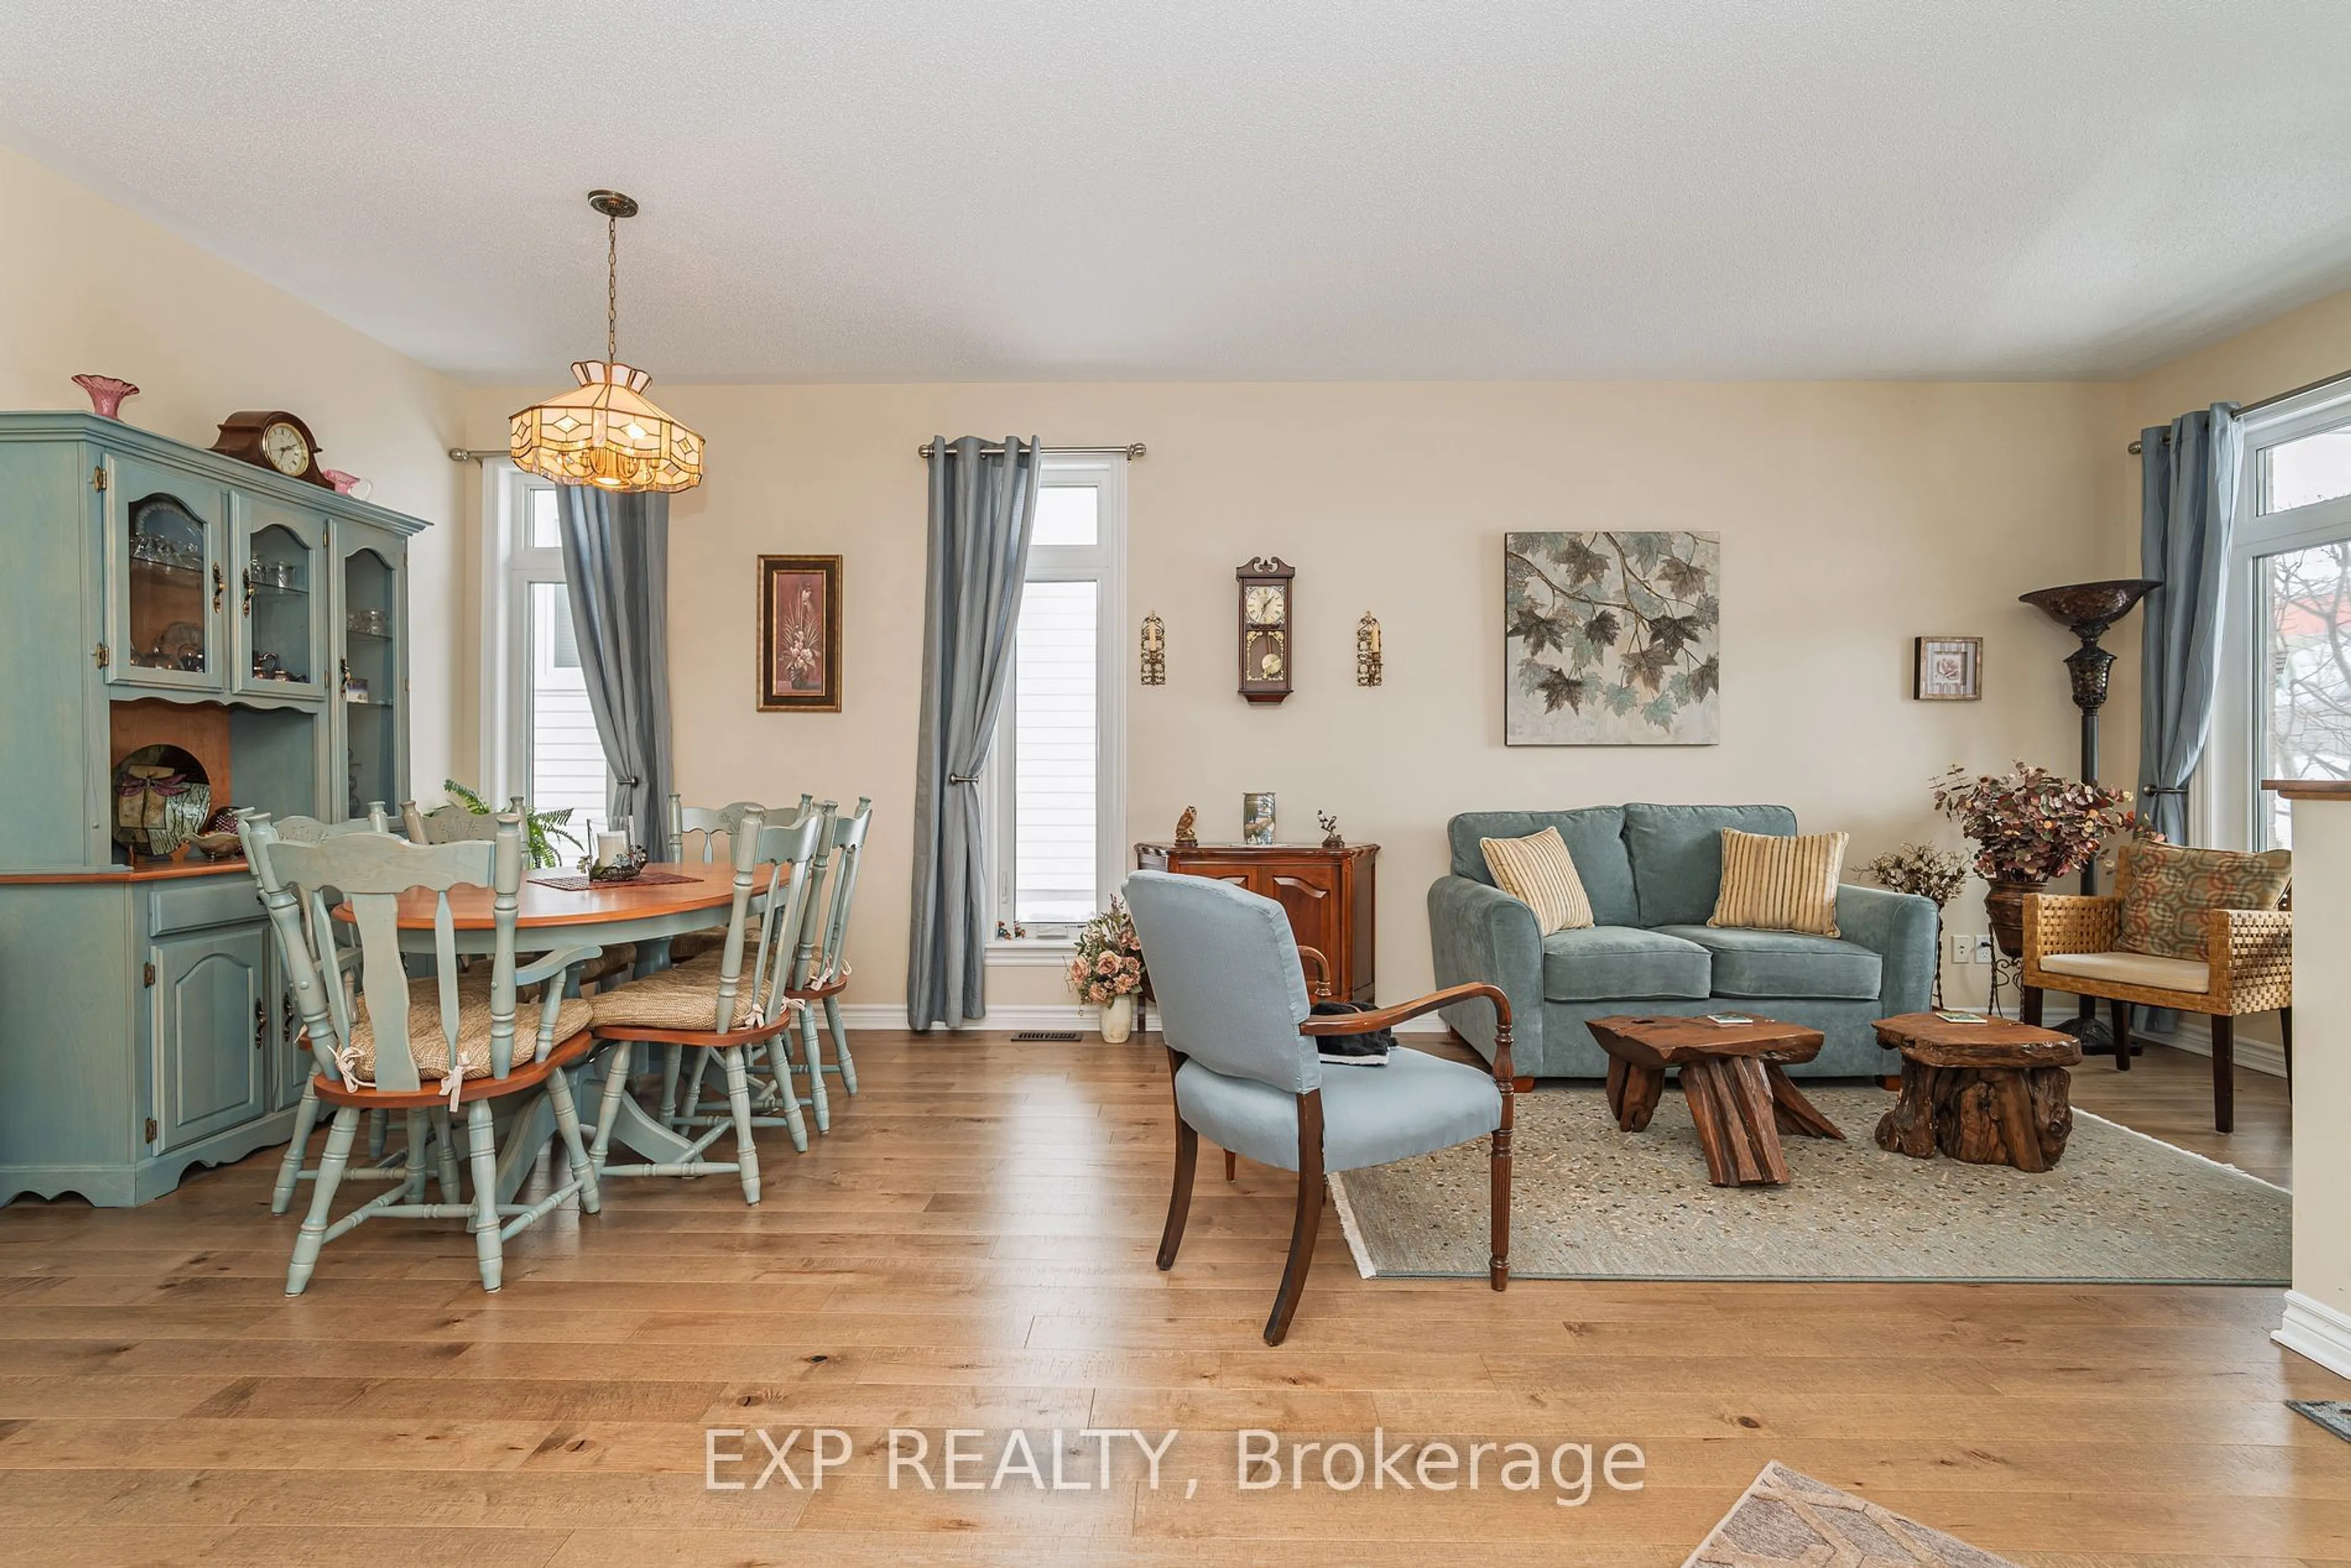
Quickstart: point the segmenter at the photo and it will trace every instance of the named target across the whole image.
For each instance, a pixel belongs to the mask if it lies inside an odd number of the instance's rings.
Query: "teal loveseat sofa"
[[[1936,908],[1923,897],[1844,884],[1835,904],[1839,937],[1707,926],[1719,888],[1721,829],[1787,836],[1798,831],[1792,810],[1774,805],[1696,806],[1634,803],[1565,810],[1468,812],[1450,821],[1451,873],[1432,883],[1427,899],[1437,985],[1492,982],[1509,996],[1515,1022],[1513,1058],[1520,1076],[1603,1077],[1607,1062],[1583,1023],[1612,1014],[1693,1014],[1737,1010],[1813,1027],[1827,1037],[1819,1056],[1790,1072],[1813,1076],[1876,1076],[1889,1071],[1871,1025],[1878,1019],[1928,1008],[1938,958]],[[1561,831],[1593,910],[1595,926],[1540,936],[1533,910],[1493,886],[1479,840],[1530,836],[1550,826]],[[1444,1009],[1446,1020],[1491,1061],[1493,1011],[1481,1004]]]

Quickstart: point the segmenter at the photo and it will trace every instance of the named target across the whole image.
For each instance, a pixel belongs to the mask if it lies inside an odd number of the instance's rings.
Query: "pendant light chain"
[[[607,362],[617,361],[617,215],[608,214],[608,336]]]

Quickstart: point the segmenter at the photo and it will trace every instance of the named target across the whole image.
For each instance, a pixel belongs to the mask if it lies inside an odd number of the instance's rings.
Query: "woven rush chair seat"
[[[457,988],[459,1008],[457,1050],[465,1080],[491,1075],[490,1044],[492,1021],[489,981],[486,978],[463,980]],[[412,984],[408,1013],[410,1051],[421,1076],[446,1078],[451,1065],[436,987],[425,981]],[[366,1018],[363,1000],[356,1010],[350,1047],[350,1080],[356,1087],[371,1086],[375,1077],[376,1032]],[[567,996],[559,1003],[553,1034],[558,1043],[568,1040],[590,1028],[594,1014],[588,999]],[[538,1004],[517,997],[517,1029],[534,1030],[538,1021]]]
[[[722,954],[713,951],[698,958],[604,990],[592,998],[592,1021],[599,1030],[625,1028],[715,1031]],[[745,975],[741,980],[729,1029],[743,1031],[759,1023],[753,994],[756,976]]]
[[[681,965],[717,954],[724,945],[726,934],[722,930],[690,932],[671,937],[670,954],[674,965]]]

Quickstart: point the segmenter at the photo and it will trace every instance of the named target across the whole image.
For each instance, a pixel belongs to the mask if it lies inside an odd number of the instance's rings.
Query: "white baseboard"
[[[977,1027],[993,1031],[1074,1030],[1090,1033],[1098,1030],[1097,1009],[1091,1005],[1071,1004],[998,1005],[992,1007]],[[909,1028],[904,1004],[844,1003],[841,1009],[844,1025],[851,1030],[904,1030]],[[1411,1035],[1442,1035],[1448,1029],[1441,1018],[1432,1013],[1398,1026],[1396,1033]],[[1144,1017],[1138,1019],[1138,1029],[1156,1029],[1156,1013],[1146,1008]]]
[[[2282,1047],[2248,1037],[2240,1030],[2234,1042],[2234,1060],[2237,1067],[2280,1078],[2287,1076]],[[2212,1055],[2208,1019],[2200,1015],[2179,1013],[2176,1028],[2169,1034],[2150,1034],[2143,1038],[2208,1058]],[[2045,993],[2043,1019],[2051,1027],[2074,1015],[2078,1004],[2074,997],[2053,990]],[[2107,1004],[2101,1000],[2098,1005],[2100,1019],[2107,1018]]]
[[[2289,1291],[2285,1297],[2285,1309],[2282,1325],[2270,1336],[2276,1343],[2347,1379],[2351,1379],[2351,1317],[2297,1291]]]
[[[2287,1075],[2282,1047],[2250,1038],[2240,1032],[2234,1040],[2233,1059],[2237,1067],[2283,1079]],[[2209,1058],[2212,1052],[2208,1021],[2200,1016],[2182,1014],[2175,1030],[2168,1036],[2155,1036],[2178,1049]]]

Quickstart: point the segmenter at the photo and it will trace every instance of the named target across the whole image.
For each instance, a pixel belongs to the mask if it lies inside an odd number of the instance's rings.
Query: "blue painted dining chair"
[[[871,821],[871,800],[861,796],[853,811],[842,815],[833,802],[821,802],[818,807],[827,817],[810,873],[810,891],[788,994],[804,1004],[800,1025],[811,1112],[820,1133],[830,1131],[830,1106],[822,1075],[829,1071],[836,1072],[846,1093],[857,1093],[855,1070],[837,1000],[849,980],[844,945],[863,844]],[[831,1065],[823,1062],[815,1009],[821,1007],[836,1060]]]
[[[718,951],[606,990],[594,998],[594,1030],[600,1041],[612,1044],[591,1157],[601,1176],[690,1176],[736,1172],[747,1204],[759,1202],[760,1180],[746,1054],[761,1050],[778,1053],[798,1007],[785,993],[793,944],[808,889],[807,870],[820,824],[815,816],[771,828],[755,809],[740,817],[732,841],[733,892],[725,941]],[[675,1047],[698,1053],[691,1082],[699,1085],[701,1061],[715,1055],[724,1073],[729,1109],[725,1116],[675,1118],[681,1131],[704,1126],[680,1160],[623,1166],[607,1164],[611,1136],[630,1077],[630,1056],[637,1044]],[[805,1150],[808,1137],[786,1075],[785,1122],[797,1148]],[[731,1127],[736,1158],[731,1163],[709,1160],[705,1153]],[[752,902],[763,881],[765,896],[757,913],[755,950]]]
[[[713,864],[730,860],[743,817],[757,812],[768,825],[784,825],[786,816],[752,801],[738,800],[716,809],[685,805],[682,794],[673,791],[668,799],[664,843],[667,859],[672,862]],[[684,964],[720,950],[726,935],[723,921],[709,928],[680,934],[669,939],[668,955],[672,964]],[[676,1117],[683,1052],[679,1047],[664,1050],[659,1118],[666,1124]],[[804,791],[791,821],[807,814],[814,798]]]
[[[1156,1265],[1172,1269],[1184,1233],[1201,1135],[1266,1166],[1298,1173],[1290,1256],[1263,1338],[1277,1346],[1288,1333],[1312,1260],[1328,1175],[1428,1154],[1481,1137],[1489,1138],[1489,1283],[1498,1291],[1508,1284],[1513,1094],[1510,1004],[1500,989],[1480,982],[1458,986],[1398,1006],[1332,1018],[1312,1017],[1298,946],[1280,904],[1213,878],[1137,872],[1124,884],[1171,1061],[1176,1128],[1173,1189]],[[1381,1029],[1475,997],[1489,1000],[1497,1011],[1497,1049],[1490,1071],[1397,1046],[1384,1067],[1322,1068],[1314,1037]]]
[[[366,817],[333,823],[301,815],[277,817],[249,808],[236,812],[237,832],[256,886],[256,897],[266,898],[263,864],[268,851],[248,831],[251,822],[267,820],[273,830],[271,842],[315,843],[353,833],[390,833],[390,819],[381,802],[371,802]],[[311,1074],[305,1073],[293,1131],[272,1193],[271,1212],[285,1215],[300,1181],[316,1179],[316,1169],[301,1164],[319,1121],[319,1102]],[[386,1157],[389,1114],[379,1110],[370,1114],[369,1164],[348,1168],[344,1179],[402,1179],[405,1173],[381,1164]],[[350,925],[342,925],[333,934],[340,970],[347,973],[356,967],[360,954]],[[288,1016],[285,1021],[290,1043],[299,1037],[289,995]]]
[[[319,1100],[336,1108],[308,1215],[296,1239],[286,1293],[306,1289],[323,1245],[373,1218],[465,1219],[475,1235],[478,1270],[486,1291],[502,1286],[503,1242],[576,1196],[584,1212],[596,1213],[601,1200],[565,1072],[592,1051],[587,1003],[565,994],[567,978],[599,949],[571,948],[519,967],[515,952],[523,854],[521,817],[503,814],[495,841],[420,846],[389,834],[350,833],[308,844],[281,841],[266,818],[245,823],[254,870],[319,1071],[312,1082]],[[500,1204],[493,1103],[546,1095],[568,1153],[569,1176],[536,1204]],[[408,1142],[404,1180],[336,1220],[331,1214],[361,1113],[379,1109],[405,1113]],[[448,891],[462,885],[487,886],[493,893],[493,946],[486,977],[460,975]],[[418,889],[433,895],[433,969],[413,993],[397,925],[400,898]],[[329,890],[340,894],[358,939],[357,986],[339,949]],[[459,1202],[452,1123],[462,1110],[475,1190],[471,1202]],[[438,1144],[441,1203],[424,1203],[427,1144]],[[543,988],[536,1019],[517,1025],[517,990],[531,984]]]

